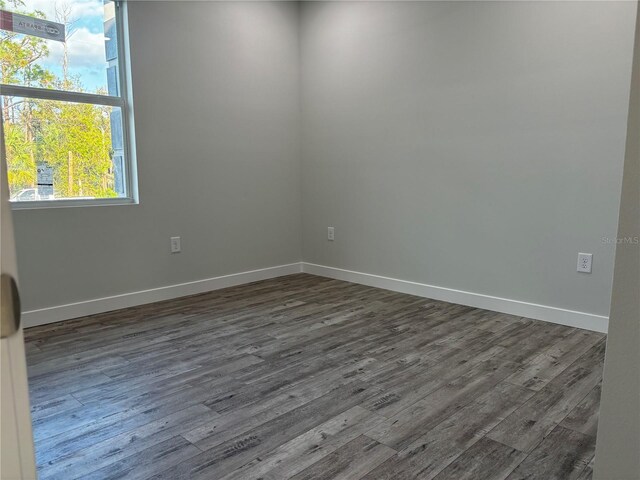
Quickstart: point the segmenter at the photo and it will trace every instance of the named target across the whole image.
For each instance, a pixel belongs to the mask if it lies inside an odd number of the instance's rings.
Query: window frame
[[[24,201],[20,202],[10,201],[12,210],[97,206],[128,205],[139,204],[137,174],[137,167],[134,147],[135,143],[133,108],[133,101],[131,89],[128,18],[126,7],[127,2],[120,0],[113,0],[115,9],[118,61],[118,90],[119,96],[105,95],[7,84],[0,83],[0,96],[19,96],[19,97],[116,107],[120,108],[123,134],[124,168],[126,196],[114,198],[73,199]]]

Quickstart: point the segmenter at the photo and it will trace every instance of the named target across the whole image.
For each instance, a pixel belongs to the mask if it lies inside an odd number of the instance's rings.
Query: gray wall
[[[619,239],[631,239],[630,243],[622,243],[617,247],[609,331],[607,339],[603,387],[600,410],[594,478],[598,480],[640,480],[640,245],[636,243],[640,232],[640,134],[640,46],[640,11],[636,32],[632,88],[629,113],[627,145],[618,231]]]
[[[130,2],[131,52],[141,205],[16,211],[15,222],[25,310],[36,309],[289,263],[300,260],[479,293],[604,315],[608,314],[615,247],[600,240],[616,234],[629,86],[634,4],[627,2],[469,2],[305,2],[300,10],[295,3],[171,2]],[[575,273],[577,251],[594,252],[594,274]],[[183,253],[169,255],[169,236],[182,236]],[[326,226],[336,226],[336,242],[326,242]]]
[[[632,2],[412,2],[306,2],[302,5],[303,231],[303,259],[308,262],[601,315],[608,315],[615,246],[601,242],[603,237],[615,238],[624,152],[635,6]],[[576,270],[577,252],[594,253],[593,274],[578,274]],[[335,243],[325,240],[328,225],[336,226]]]
[[[14,211],[24,308],[29,310],[300,261],[300,234],[298,58],[298,7],[293,3],[129,2],[132,70],[141,205]],[[182,254],[169,255],[169,236],[182,236]]]

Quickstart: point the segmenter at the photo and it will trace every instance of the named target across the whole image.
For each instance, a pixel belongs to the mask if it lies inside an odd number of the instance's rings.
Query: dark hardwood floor
[[[602,334],[431,300],[304,274],[299,274],[175,300],[28,329],[26,335],[38,470],[41,479],[289,479],[428,479],[445,480],[590,479],[592,470],[605,341]]]

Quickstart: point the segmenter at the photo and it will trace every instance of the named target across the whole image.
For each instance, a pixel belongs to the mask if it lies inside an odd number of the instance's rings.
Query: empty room
[[[637,1],[366,1],[0,0],[1,206],[1,407],[0,480],[379,480],[640,480],[640,36]]]

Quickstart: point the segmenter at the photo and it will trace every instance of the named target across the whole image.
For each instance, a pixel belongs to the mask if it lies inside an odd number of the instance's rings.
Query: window
[[[10,196],[14,206],[27,207],[133,203],[135,199],[134,168],[129,140],[132,121],[124,59],[125,29],[123,4],[109,0],[0,0],[0,90]]]

